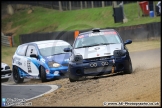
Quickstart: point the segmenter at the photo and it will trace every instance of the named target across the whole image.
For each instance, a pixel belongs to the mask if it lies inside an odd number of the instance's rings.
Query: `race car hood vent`
[[[79,54],[83,56],[83,59],[96,58],[97,57],[112,56],[115,49],[116,50],[121,50],[121,45],[123,44],[112,44],[108,45],[104,45],[96,46],[88,47],[84,48],[74,49],[74,54]]]

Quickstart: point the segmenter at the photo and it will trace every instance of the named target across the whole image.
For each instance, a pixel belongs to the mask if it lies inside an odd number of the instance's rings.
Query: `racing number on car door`
[[[31,70],[31,65],[30,60],[27,60],[27,68],[29,73],[33,72]]]
[[[29,45],[26,53],[27,60],[26,61],[27,65],[27,69],[28,73],[31,73],[31,75],[38,75],[39,74],[39,70],[37,66],[38,65],[38,61],[37,58],[33,57],[30,57],[31,54],[35,54],[38,55],[36,48],[34,45]]]

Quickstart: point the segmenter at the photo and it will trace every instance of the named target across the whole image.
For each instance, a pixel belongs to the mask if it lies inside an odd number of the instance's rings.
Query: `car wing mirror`
[[[73,50],[69,48],[64,48],[64,52],[71,52]]]
[[[124,44],[125,46],[127,44],[131,44],[132,42],[133,41],[129,39],[125,41]]]

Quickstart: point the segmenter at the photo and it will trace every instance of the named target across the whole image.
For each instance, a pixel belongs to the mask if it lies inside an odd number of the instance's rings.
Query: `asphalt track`
[[[3,98],[17,98],[21,99],[26,98],[24,99],[29,100],[42,96],[44,94],[49,93],[53,91],[58,89],[60,87],[56,85],[24,85],[8,85],[4,83],[1,83],[2,93],[1,91],[2,97]],[[134,52],[130,53],[130,56],[132,61],[133,69],[137,69],[137,67],[143,69],[147,69],[155,67],[158,67],[160,66],[161,55],[160,57],[161,52],[160,48],[157,49],[149,50],[137,52]],[[12,79],[11,77],[10,82]],[[158,66],[157,65],[158,63]]]
[[[2,89],[1,90],[1,96],[2,98],[11,99],[16,99],[14,98],[21,99],[25,99],[27,101],[31,100],[35,98],[37,98],[44,95],[52,92],[58,89],[60,87],[56,85],[15,85],[1,84]]]

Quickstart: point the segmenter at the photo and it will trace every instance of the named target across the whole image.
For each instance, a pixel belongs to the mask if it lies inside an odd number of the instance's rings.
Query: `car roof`
[[[59,42],[68,43],[66,41],[60,40],[44,40],[42,41],[38,41],[32,42],[30,43],[34,43],[38,45],[41,44],[50,43],[54,43]]]
[[[69,43],[63,40],[45,40],[41,41],[36,41],[22,44],[20,45],[31,44],[37,44],[37,45],[49,43],[55,43],[59,42],[67,44],[69,44]]]
[[[99,29],[99,32],[110,31],[116,31],[113,29]],[[79,35],[88,34],[89,33],[93,33],[95,31],[91,30],[89,31],[80,33]]]

